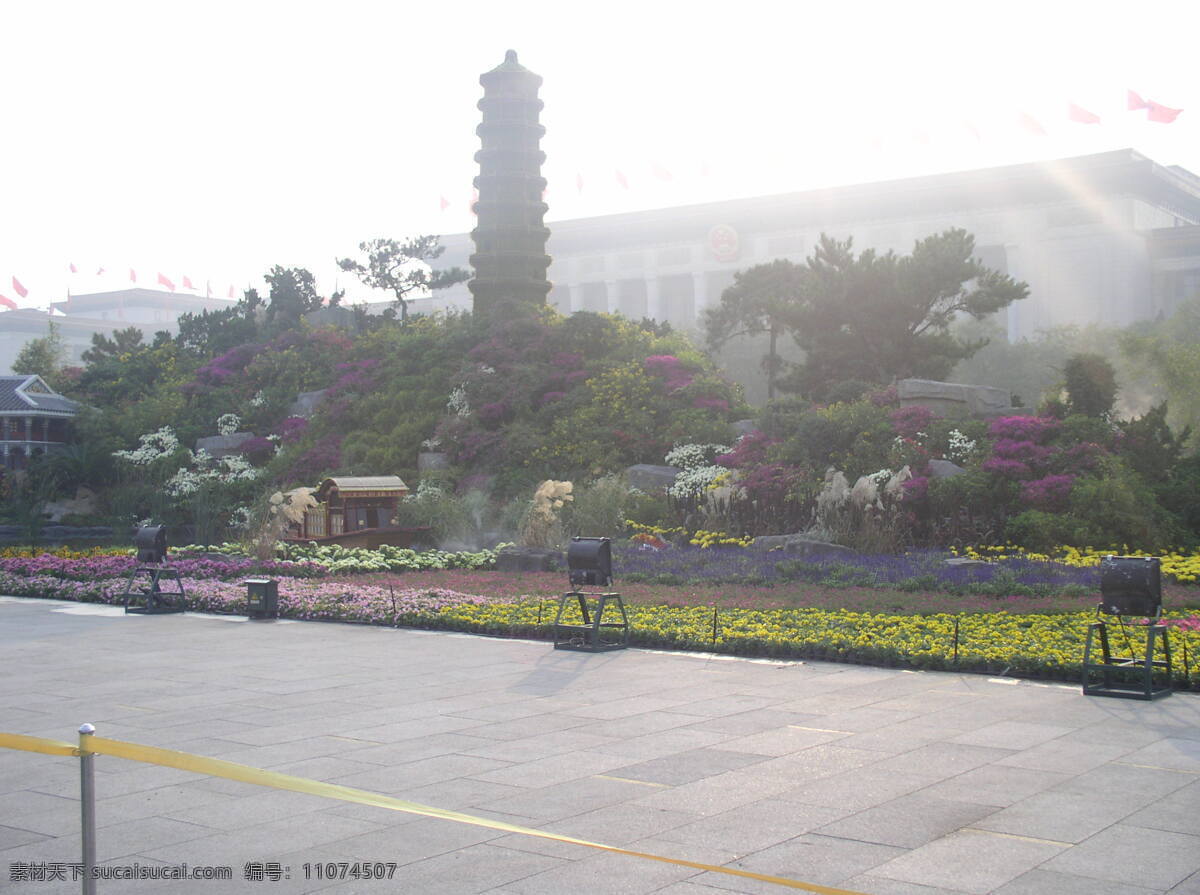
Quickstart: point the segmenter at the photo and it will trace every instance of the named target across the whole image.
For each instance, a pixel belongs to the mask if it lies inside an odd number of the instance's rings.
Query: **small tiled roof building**
[[[79,404],[53,391],[38,375],[0,375],[0,467],[9,470],[24,469],[34,454],[60,450],[67,444],[69,423],[78,412]]]

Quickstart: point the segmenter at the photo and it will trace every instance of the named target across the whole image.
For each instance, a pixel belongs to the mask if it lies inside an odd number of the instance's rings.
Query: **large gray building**
[[[82,354],[91,347],[93,335],[98,333],[110,338],[115,331],[136,326],[143,334],[144,341],[150,342],[157,331],[165,331],[174,336],[179,331],[178,320],[185,313],[215,311],[234,306],[236,301],[140,288],[69,296],[66,300],[52,303],[55,315],[32,309],[22,309],[0,312],[0,374],[8,373],[21,348],[29,341],[46,336],[52,324],[56,329],[66,352],[65,363],[80,366]]]
[[[821,233],[854,238],[855,248],[908,254],[916,240],[955,226],[974,234],[980,260],[1031,285],[1031,296],[1003,313],[1010,340],[1058,325],[1096,323],[1120,325],[1169,313],[1180,301],[1200,294],[1200,177],[1176,166],[1164,167],[1130,148],[1082,157],[550,223],[550,303],[562,311],[616,311],[633,318],[648,316],[684,328],[697,328],[704,308],[716,304],[737,271],[781,257],[801,261],[810,255]],[[472,246],[469,234],[446,236],[439,265],[468,267]],[[423,308],[471,308],[470,295],[464,285],[441,292]]]

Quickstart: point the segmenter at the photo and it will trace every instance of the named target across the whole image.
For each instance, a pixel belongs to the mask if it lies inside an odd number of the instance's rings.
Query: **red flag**
[[[444,212],[451,204],[444,195],[440,195],[440,210]]]
[[[136,283],[137,279],[135,270],[131,268],[129,272],[130,276],[130,281]]]
[[[103,267],[99,267],[96,273],[96,277],[104,274],[105,273],[105,269]]]
[[[577,192],[582,193],[584,186],[584,181],[581,173],[577,172],[576,178],[576,182]]]
[[[183,287],[190,290],[194,290],[195,288],[191,282],[189,277],[185,275],[182,280]]]
[[[160,272],[158,273],[157,282],[160,285],[166,286],[171,292],[174,292],[176,288],[175,284],[168,278]]]
[[[1174,122],[1177,117],[1184,110],[1178,109],[1170,108],[1153,101],[1148,101],[1148,110],[1147,119],[1152,122],[1167,124]]]
[[[1028,133],[1035,136],[1047,136],[1047,133],[1040,123],[1032,116],[1022,111],[1018,116],[1018,124]]]
[[[1085,124],[1101,124],[1100,117],[1086,109],[1074,103],[1068,102],[1068,118],[1073,122]]]
[[[616,179],[619,185],[628,191],[629,187],[629,183],[624,173],[619,169],[615,171]]]
[[[12,278],[12,287],[17,294],[24,299],[28,295],[28,291],[14,275]]]
[[[665,181],[669,181],[673,180],[673,175],[659,163],[652,163],[652,173],[659,179]]]
[[[0,305],[8,308],[13,310],[17,310],[19,308],[15,302],[3,295],[0,295]]]
[[[72,274],[78,273],[76,265],[73,262],[69,264],[69,269]]]
[[[1132,90],[1127,90],[1127,110],[1134,111],[1149,108],[1149,104],[1136,93]]]

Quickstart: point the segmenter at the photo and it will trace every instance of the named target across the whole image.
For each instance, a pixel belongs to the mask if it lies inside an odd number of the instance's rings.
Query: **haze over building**
[[[1000,313],[1010,339],[1018,339],[1058,325],[1094,323],[1117,326],[1167,315],[1182,301],[1200,294],[1200,177],[1178,166],[1165,167],[1131,149],[1070,158],[818,190],[554,222],[547,248],[551,256],[549,302],[561,311],[619,312],[630,318],[649,317],[687,330],[699,327],[706,307],[715,305],[737,271],[778,258],[801,262],[811,254],[821,233],[853,238],[855,248],[909,254],[916,240],[958,226],[974,235],[980,261],[1031,285],[1031,296]],[[469,234],[445,235],[438,267],[467,266],[472,251]],[[425,307],[470,309],[471,294],[458,285],[440,293]]]

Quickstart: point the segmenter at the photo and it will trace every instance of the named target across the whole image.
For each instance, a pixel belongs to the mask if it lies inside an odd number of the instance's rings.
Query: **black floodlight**
[[[138,528],[134,536],[134,545],[137,551],[137,559],[140,564],[158,564],[164,561],[167,552],[166,525],[157,526],[145,526]]]
[[[611,542],[609,538],[573,537],[568,547],[567,558],[570,585],[575,586],[605,587],[612,584]]]
[[[1112,556],[1103,557],[1101,564],[1101,596],[1100,611],[1111,615],[1155,617],[1161,616],[1162,602],[1160,560],[1156,557]]]
[[[250,578],[243,582],[247,587],[247,615],[252,618],[278,618],[278,580],[269,578]]]

